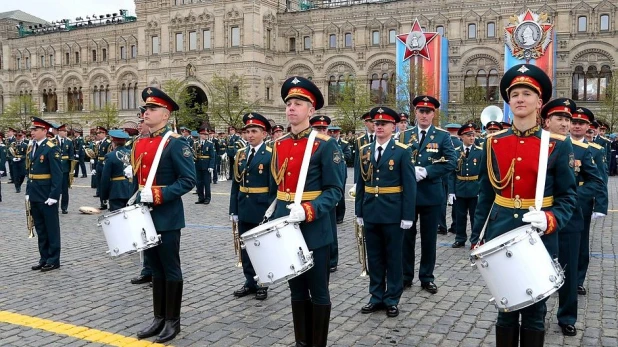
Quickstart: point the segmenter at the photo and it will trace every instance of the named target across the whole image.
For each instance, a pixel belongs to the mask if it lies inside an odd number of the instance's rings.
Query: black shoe
[[[73,175],[74,178],[78,178],[78,175]]]
[[[465,242],[456,241],[450,246],[453,248],[460,248],[465,246]]]
[[[62,214],[68,214],[68,211],[66,210],[62,210]]]
[[[210,200],[206,200],[202,203],[206,204],[210,204]]]
[[[7,181],[7,184],[13,184],[13,182],[14,181],[11,180]]]
[[[444,228],[438,228],[437,233],[438,234],[445,235],[447,234],[447,230]]]
[[[107,205],[101,205],[99,209],[102,210],[107,210],[108,206],[107,208]]]
[[[195,204],[204,204],[204,201],[197,200],[199,201],[195,202]]]
[[[267,293],[267,288],[258,288],[256,293],[255,298],[257,300],[263,300],[267,299],[268,294]]]
[[[455,230],[452,228],[450,228],[446,231],[449,233],[456,234]]]
[[[386,310],[387,310],[387,316],[390,317],[395,317],[399,315],[399,311],[397,306],[395,305],[391,305],[393,306],[388,306]]]
[[[329,271],[332,273],[337,271],[337,266],[332,266],[334,267],[330,267]]]
[[[361,308],[361,313],[366,314],[378,311],[385,308],[384,304],[382,303],[368,303]]]
[[[336,224],[343,224],[344,220],[343,222],[343,218],[342,220],[338,220],[337,219]]]
[[[577,293],[580,295],[586,295],[587,293],[586,289],[583,286],[579,285],[578,285],[577,289]]]
[[[93,197],[98,198],[101,196],[97,194],[96,194],[94,195],[93,196]]]
[[[16,189],[16,193],[21,193],[21,189]]]
[[[412,281],[410,280],[404,280],[403,283],[403,287],[404,289],[409,288],[413,287],[412,286]]]
[[[436,294],[438,291],[438,287],[432,282],[423,282],[425,283],[421,283],[421,287],[425,290],[432,294]]]
[[[216,180],[214,183],[213,181],[213,184],[217,184]]]
[[[255,288],[249,288],[243,285],[241,288],[233,292],[233,295],[236,297],[243,297],[248,295],[251,294],[257,293],[257,289]]]
[[[44,265],[45,264],[38,264],[36,265],[31,267],[31,270],[37,271],[42,269]]]
[[[46,264],[41,268],[40,272],[46,272],[51,271],[60,267],[60,265]]]
[[[80,176],[83,178],[87,178],[87,175],[82,175],[84,176]]]
[[[146,276],[140,275],[130,280],[131,284],[142,284],[147,283],[152,281],[152,276]]]
[[[577,335],[577,331],[574,325],[570,324],[559,324],[559,325],[561,328],[563,335],[568,336],[575,336]]]

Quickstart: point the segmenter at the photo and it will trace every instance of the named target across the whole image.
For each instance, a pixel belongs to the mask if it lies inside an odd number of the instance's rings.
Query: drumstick
[[[544,195],[545,186],[547,170],[547,166],[549,151],[549,141],[550,135],[549,131],[542,130],[541,137],[541,141],[539,157],[538,173],[537,178],[535,197],[535,207],[537,211],[541,211]]]

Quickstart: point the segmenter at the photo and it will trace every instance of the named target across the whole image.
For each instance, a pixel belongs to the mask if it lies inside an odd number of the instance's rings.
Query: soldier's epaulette
[[[437,127],[435,127],[435,129],[443,132],[447,132],[448,134],[448,131],[444,129]]]
[[[558,134],[552,134],[554,133],[550,134],[550,136],[551,138],[563,141],[566,139],[566,136]]]
[[[328,135],[323,134],[319,133],[317,135],[316,133],[316,138],[320,139],[324,141],[327,141],[331,139],[332,138]]]
[[[408,145],[401,143],[397,141],[395,141],[395,144],[400,147],[406,149],[409,147]]]
[[[372,143],[367,143],[369,144],[366,144],[360,147],[359,150],[361,150],[365,148],[366,147],[370,146],[371,144]]]
[[[482,150],[482,146],[475,145],[475,149],[476,148],[480,150]]]
[[[588,142],[588,145],[594,148],[599,150],[604,149],[604,147],[596,143],[590,142]]]
[[[492,137],[494,136],[502,134],[508,131],[508,129],[505,129],[501,130],[497,132],[492,134],[489,134],[485,137],[488,138]]]
[[[342,139],[341,142],[345,144],[348,144],[348,141]]]
[[[182,135],[177,133],[172,132],[170,136],[171,137],[175,138],[179,138],[183,136]]]
[[[283,135],[280,138],[275,141],[276,142],[283,140],[289,137],[290,137],[291,133],[287,133]]]
[[[272,148],[270,146],[266,145],[265,147],[266,151],[269,151],[267,152],[272,153]]]
[[[572,141],[572,144],[583,148],[587,148],[590,146],[588,145],[590,144],[579,141]]]
[[[461,146],[459,146],[454,149],[457,151],[461,149]]]
[[[47,146],[51,148],[55,147],[56,145],[50,140],[47,141]]]

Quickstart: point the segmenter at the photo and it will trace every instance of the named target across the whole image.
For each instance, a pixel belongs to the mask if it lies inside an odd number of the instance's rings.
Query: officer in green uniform
[[[492,134],[496,133],[504,129],[501,123],[496,121],[490,121],[486,123],[485,128],[487,136],[487,137]]]
[[[584,222],[581,202],[586,200],[586,196],[596,196],[602,193],[604,184],[599,171],[593,160],[587,144],[576,140],[572,140],[574,155],[574,169],[577,185],[578,204],[566,226],[559,231],[559,262],[565,273],[564,283],[559,290],[559,306],[557,314],[559,326],[565,336],[575,336],[577,332],[575,326],[577,319],[577,283],[578,259],[580,247],[580,239],[584,226]],[[541,115],[547,130],[554,134],[567,135],[572,121],[572,116],[576,111],[576,105],[573,100],[566,98],[557,98],[544,105]],[[584,117],[578,117],[577,121],[585,121]]]
[[[576,186],[573,168],[573,148],[570,141],[559,135],[551,135],[544,197],[541,211],[533,210],[539,162],[539,152],[529,148],[540,148],[541,129],[537,124],[537,115],[542,105],[548,101],[552,94],[552,85],[550,79],[540,68],[530,64],[521,64],[513,67],[506,72],[500,83],[501,94],[513,112],[513,127],[490,136],[485,143],[481,160],[482,166],[479,175],[480,189],[471,241],[476,242],[485,223],[486,227],[484,240],[488,241],[528,223],[545,234],[541,238],[551,257],[554,258],[558,252],[558,235],[555,231],[562,229],[571,217],[576,205]],[[546,298],[525,308],[508,312],[499,312],[496,327],[496,338],[497,346],[516,346],[520,340],[522,346],[543,346],[545,332]]]
[[[57,128],[59,137],[58,138],[58,145],[61,151],[61,163],[63,172],[63,176],[60,206],[63,214],[68,214],[69,192],[69,186],[71,162],[75,159],[75,148],[72,140],[67,137],[67,129],[65,123]]]
[[[446,224],[447,197],[446,194],[440,209],[440,214],[437,233],[440,234],[445,235],[449,232],[455,234],[457,229],[456,224],[457,226],[456,207],[457,203],[455,199],[447,204],[451,206],[451,226],[447,229]],[[451,137],[452,143],[454,148],[460,147],[462,145],[462,141],[459,137],[458,132],[461,127],[461,124],[455,123],[450,123],[445,126],[445,128],[449,133]],[[447,195],[449,190],[448,188],[449,182],[451,178],[451,174],[443,177],[444,191]]]
[[[2,178],[5,173],[6,163],[6,146],[3,141],[4,135],[5,134],[0,133],[0,181],[1,181]],[[0,198],[0,202],[2,202],[2,196],[1,189],[2,183],[0,182]]]
[[[432,123],[436,110],[440,105],[438,100],[430,96],[420,95],[413,100],[417,125],[404,133],[404,141],[412,148],[412,156],[415,166],[415,174],[417,183],[416,210],[417,217],[414,226],[404,233],[403,252],[403,264],[404,288],[411,286],[414,275],[415,251],[417,225],[420,221],[421,249],[421,257],[419,271],[419,278],[423,289],[433,294],[437,293],[438,289],[434,282],[433,272],[436,260],[437,229],[438,225],[440,206],[446,198],[445,188],[442,179],[451,172],[455,170],[457,159],[449,133],[444,130],[435,127]]]
[[[228,133],[226,149],[226,153],[230,163],[230,167],[231,169],[234,165],[235,156],[238,149],[237,142],[241,141],[241,137],[236,133],[236,129],[230,125],[228,128]],[[228,174],[228,180],[232,180],[232,169]]]
[[[99,126],[96,130],[96,135],[99,142],[97,146],[97,157],[95,161],[95,170],[93,170],[93,175],[96,176],[97,186],[97,190],[95,196],[100,198],[100,209],[103,210],[107,209],[107,202],[100,197],[100,182],[101,178],[100,173],[103,168],[105,156],[110,150],[111,141],[107,137],[108,130],[106,128]]]
[[[376,141],[360,148],[359,162],[354,173],[357,178],[355,204],[357,222],[360,226],[364,226],[370,282],[369,291],[371,295],[370,302],[361,308],[361,313],[370,313],[385,308],[388,317],[396,317],[399,313],[398,305],[403,289],[402,266],[402,244],[405,231],[411,228],[415,217],[416,190],[415,171],[410,148],[405,144],[398,142],[392,137],[396,125],[400,120],[399,114],[388,107],[375,107],[370,112],[376,131]]]
[[[124,174],[125,164],[120,160],[121,156],[130,159],[130,154],[131,150],[124,145],[131,138],[125,131],[119,130],[110,130],[109,133],[112,143],[112,151],[105,155],[105,163],[101,175],[101,186],[100,190],[103,199],[109,202],[109,211],[115,211],[126,206],[132,194],[132,181],[128,180]]]
[[[373,142],[375,139],[375,128],[373,123],[369,112],[365,112],[361,117],[362,121],[363,120],[366,131],[364,135],[357,137],[354,143],[354,148],[353,150],[355,154],[354,164],[356,165],[358,162],[359,149],[369,143]]]
[[[587,141],[585,137],[586,133],[590,128],[591,124],[595,122],[594,115],[589,109],[582,107],[577,107],[574,113],[571,128],[570,135],[572,140],[581,142],[588,145],[588,149],[604,183],[602,191],[595,195],[590,194],[580,195],[580,205],[582,209],[584,224],[580,240],[580,247],[578,259],[578,269],[577,280],[578,284],[577,291],[579,295],[586,295],[586,291],[584,283],[589,263],[590,255],[590,244],[589,244],[591,220],[601,218],[607,215],[608,209],[608,192],[607,188],[608,180],[607,170],[605,168],[605,151],[603,147],[596,143]]]
[[[339,167],[343,157],[335,140],[326,135],[318,134],[315,139],[314,148],[310,160],[303,195],[299,205],[293,203],[299,177],[302,160],[311,130],[309,120],[313,114],[323,106],[324,100],[320,90],[309,80],[295,75],[285,81],[281,90],[281,95],[286,105],[286,117],[291,126],[291,132],[276,141],[273,150],[271,173],[278,187],[276,208],[274,218],[287,216],[290,222],[300,222],[300,228],[309,250],[313,252],[314,266],[306,272],[288,281],[291,293],[293,319],[296,343],[301,345],[316,346],[326,346],[331,307],[330,297],[328,288],[330,244],[333,240],[331,213],[342,196],[344,187],[343,176]]]
[[[39,270],[44,272],[60,268],[60,252],[61,248],[59,219],[57,203],[61,192],[63,175],[61,165],[61,156],[60,149],[50,140],[45,137],[51,127],[51,124],[37,117],[33,117],[31,126],[32,144],[28,147],[27,156],[28,183],[26,189],[26,198],[30,203],[32,215],[37,234],[40,258],[37,264],[32,266],[31,270]]]
[[[248,113],[243,116],[243,122],[248,135],[248,146],[238,151],[232,169],[234,178],[231,190],[229,212],[232,222],[238,223],[239,236],[258,226],[262,221],[266,211],[276,197],[277,187],[271,177],[271,165],[272,149],[265,144],[264,140],[271,127],[269,121],[259,113]],[[266,300],[268,287],[260,287],[254,278],[256,273],[245,249],[242,249],[241,256],[245,281],[242,287],[232,293],[236,297],[242,297],[255,293],[256,300]]]
[[[203,127],[199,129],[200,140],[196,144],[197,151],[196,153],[195,166],[197,182],[197,186],[198,200],[195,204],[209,204],[211,200],[211,176],[214,170],[215,164],[215,147],[213,143],[208,140],[208,132],[207,128]]]
[[[14,180],[13,179],[14,172],[12,159],[13,157],[9,149],[12,143],[16,142],[16,138],[15,134],[16,130],[12,127],[8,127],[7,133],[7,137],[5,143],[7,147],[7,157],[6,159],[8,163],[9,177],[9,179],[7,183],[12,184]]]
[[[476,126],[473,122],[463,126],[458,129],[458,134],[463,140],[461,145],[455,148],[456,153],[458,158],[456,170],[449,175],[448,196],[448,202],[452,205],[455,212],[456,218],[455,226],[456,232],[455,242],[452,244],[452,248],[460,248],[464,246],[468,237],[466,231],[469,216],[472,230],[474,226],[474,215],[478,199],[479,188],[478,177],[481,166],[482,147],[475,145],[475,130]]]
[[[181,131],[182,136],[189,145],[191,149],[192,147],[193,149],[194,143],[193,135],[191,130],[183,126],[178,129]],[[142,115],[143,117],[143,112]]]
[[[25,139],[25,134],[23,130],[16,131],[16,140],[10,146],[8,150],[10,152],[12,148],[15,155],[11,155],[11,160],[13,164],[12,170],[14,171],[13,176],[13,182],[15,187],[16,193],[21,193],[21,187],[25,179],[27,173],[26,162],[26,154],[28,145]]]
[[[611,161],[611,140],[604,136],[609,126],[607,123],[601,120],[597,120],[598,127],[595,131],[594,142],[595,143],[602,146],[605,150],[606,159],[605,157],[606,168],[609,174],[609,164]]]
[[[210,129],[209,134],[210,138],[209,139],[213,144],[215,149],[215,153],[214,158],[215,164],[214,169],[211,175],[212,177],[212,184],[217,184],[220,167],[221,158],[219,155],[219,151],[225,151],[225,148],[222,148],[222,145],[214,129]]]
[[[83,136],[83,130],[73,130],[74,137],[73,141],[75,154],[73,159],[78,161],[77,165],[75,166],[74,177],[78,177],[80,169],[82,173],[82,179],[87,177],[86,171],[85,160],[85,142]]]
[[[341,128],[337,126],[329,126],[328,131],[329,136],[333,137],[337,142],[344,157],[344,165],[342,165],[342,170],[344,173],[344,182],[348,181],[347,180],[347,163],[353,160],[351,146],[349,142],[341,138]],[[346,209],[345,202],[345,193],[337,205],[336,210],[336,224],[342,224],[344,219]]]
[[[134,184],[133,191],[139,190],[137,201],[152,204],[152,218],[157,233],[161,235],[161,244],[143,251],[146,261],[152,270],[154,319],[149,326],[136,334],[140,339],[159,335],[154,343],[164,343],[174,338],[180,331],[180,316],[183,286],[183,279],[180,263],[180,231],[185,225],[182,196],[195,187],[195,167],[192,151],[187,143],[180,135],[173,132],[169,123],[171,112],[179,110],[178,105],[165,92],[153,87],[148,87],[141,92],[146,108],[144,125],[150,129],[150,136],[137,141],[133,147],[131,155],[132,169],[125,170],[125,175],[132,179]],[[167,132],[172,133],[162,153],[158,167],[154,169],[153,164],[159,145]],[[156,169],[154,184],[149,191],[144,189],[150,171]],[[135,177],[126,174],[132,172]]]

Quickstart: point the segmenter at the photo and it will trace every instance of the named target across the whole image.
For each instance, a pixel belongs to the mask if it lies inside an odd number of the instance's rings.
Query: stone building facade
[[[280,86],[287,76],[296,74],[311,77],[327,97],[324,114],[332,115],[335,110],[333,94],[336,85],[351,75],[366,84],[378,98],[391,90],[395,68],[395,35],[409,31],[413,20],[417,17],[424,30],[439,32],[449,39],[449,120],[463,122],[467,117],[464,101],[464,89],[471,84],[485,86],[489,100],[500,104],[495,88],[504,70],[504,28],[512,15],[523,13],[526,9],[547,13],[557,32],[557,73],[556,96],[574,97],[582,105],[598,110],[608,76],[618,73],[618,8],[615,1],[602,0],[574,1],[568,0],[515,2],[488,0],[440,1],[418,0],[334,0],[316,1],[268,0],[240,1],[218,0],[135,0],[137,21],[80,27],[70,31],[57,31],[20,37],[11,22],[0,22],[0,109],[17,96],[29,93],[45,116],[50,118],[66,112],[89,112],[109,102],[117,105],[122,117],[134,117],[142,89],[147,86],[159,86],[168,79],[185,80],[204,100],[209,98],[207,85],[214,73],[226,76],[242,75],[249,84],[248,97],[260,100],[260,112],[283,122],[283,104],[279,96]]]

